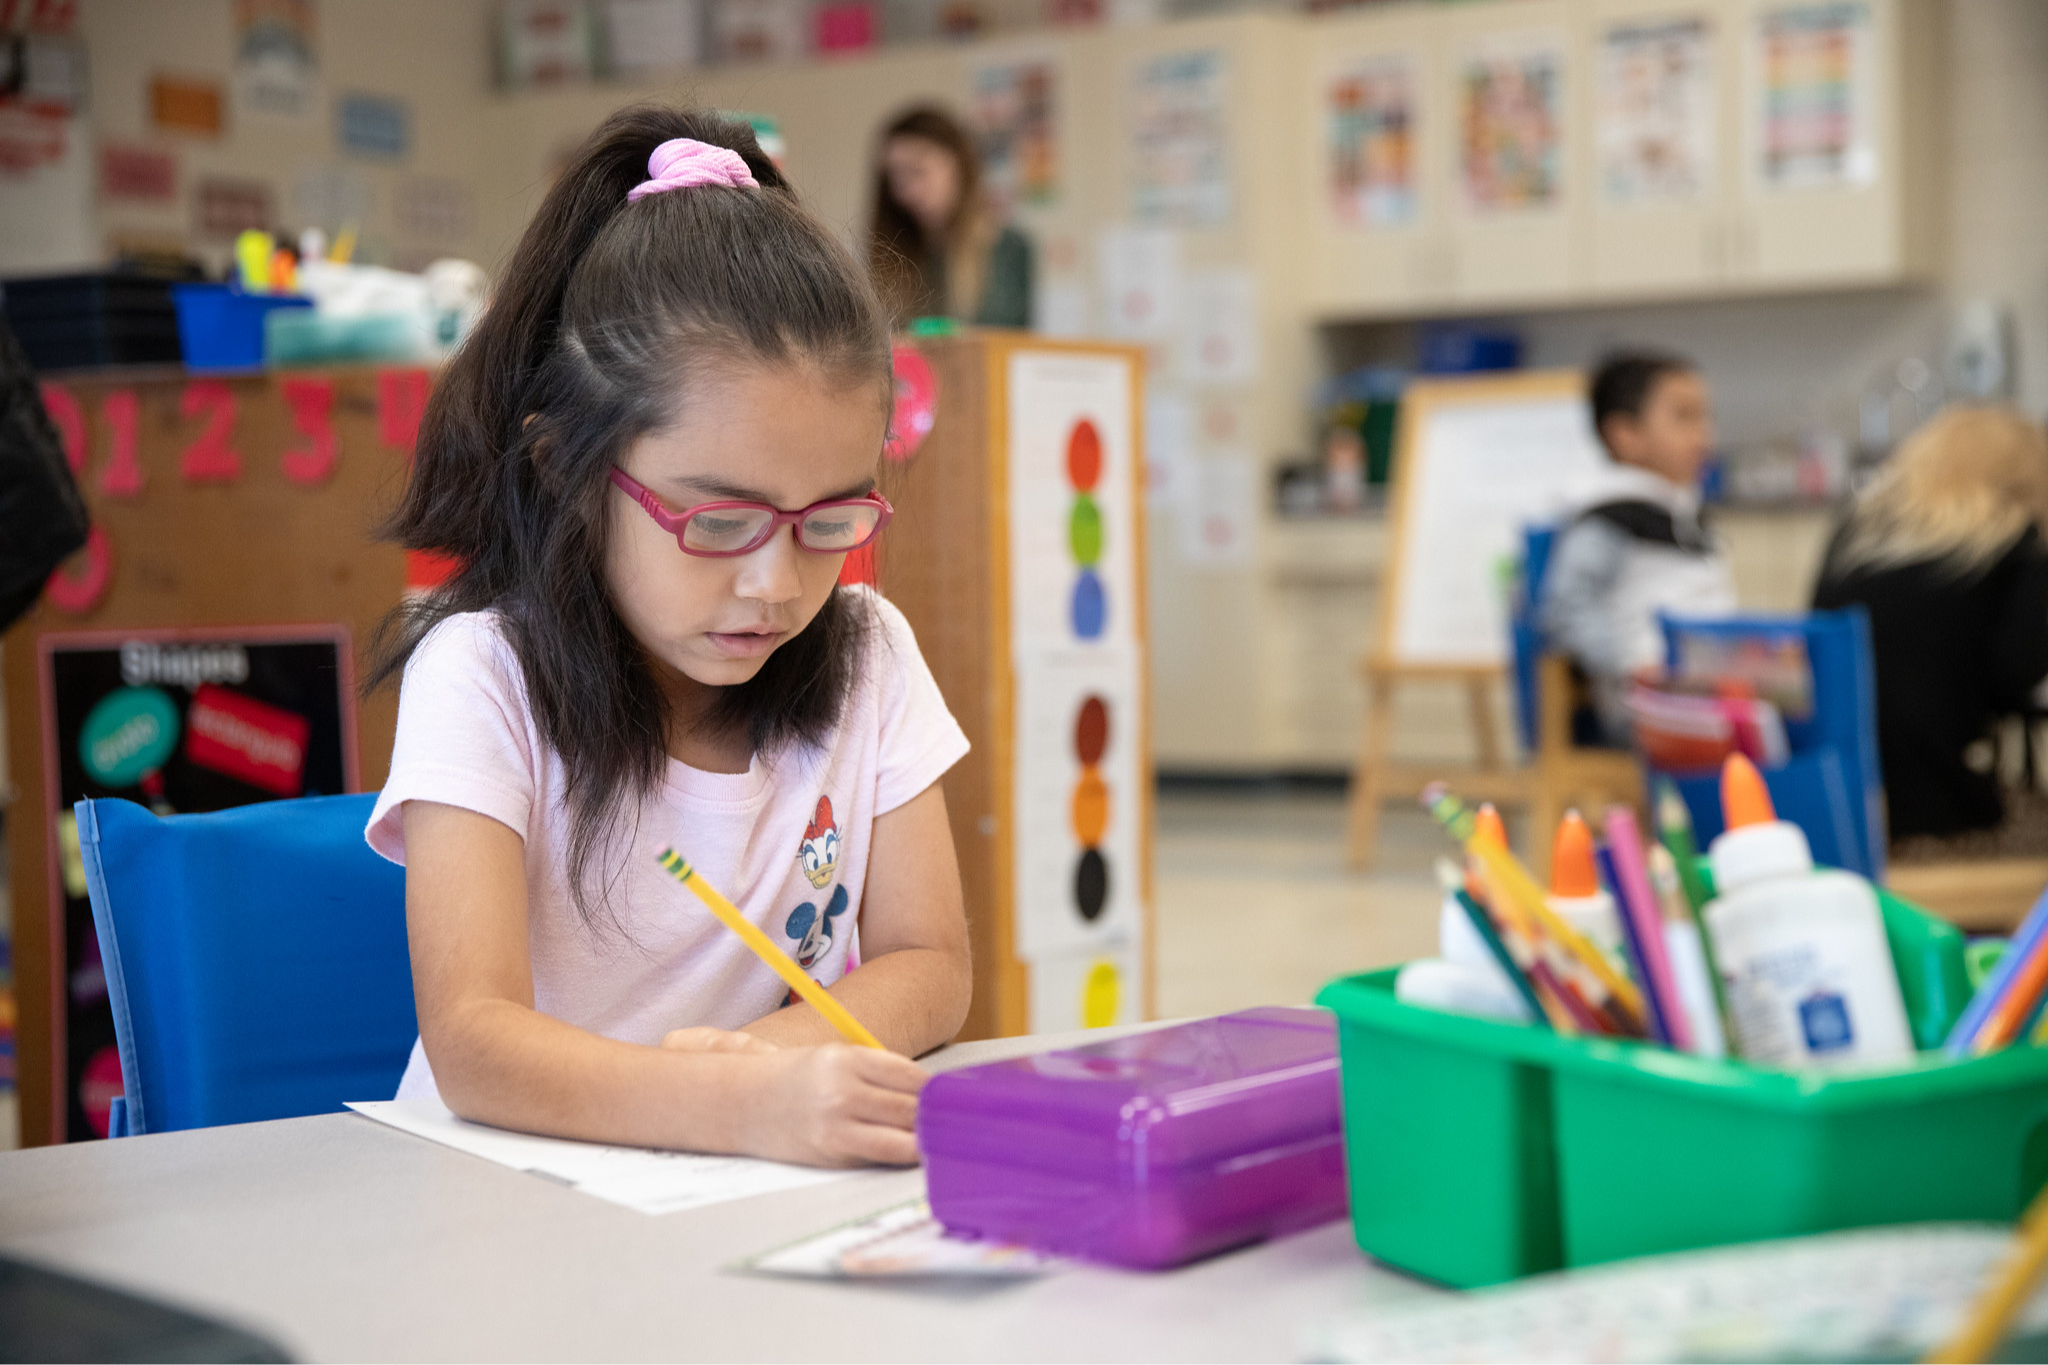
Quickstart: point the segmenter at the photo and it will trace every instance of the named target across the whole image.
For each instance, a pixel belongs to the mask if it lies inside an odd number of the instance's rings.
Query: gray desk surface
[[[1342,1222],[1167,1273],[1138,1274],[1088,1266],[1002,1287],[917,1287],[809,1282],[729,1273],[729,1263],[920,1194],[920,1172],[866,1172],[842,1181],[654,1218],[388,1128],[351,1113],[0,1154],[0,1251],[217,1315],[270,1336],[300,1358],[353,1360],[706,1359],[747,1360],[1262,1360],[1298,1358],[1303,1325],[1350,1306],[1403,1301],[1438,1292],[1367,1262]],[[1075,1042],[1046,1037],[961,1045],[927,1059],[936,1071]]]

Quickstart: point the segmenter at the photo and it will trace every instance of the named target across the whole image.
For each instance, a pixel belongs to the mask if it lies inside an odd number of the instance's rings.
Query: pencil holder
[[[1351,1214],[1359,1247],[1390,1265],[1462,1288],[1497,1283],[1540,1272],[1646,1254],[1867,1225],[1930,1220],[2013,1220],[2048,1177],[2048,1050],[2025,1045],[1961,1062],[1927,1050],[1906,1067],[1852,1074],[1771,1071],[1626,1041],[1579,1037],[1401,1004],[1391,970],[1339,979],[1317,997],[1337,1015]],[[1878,894],[1917,1045],[1936,1049],[1968,998],[1960,932],[1882,891]]]

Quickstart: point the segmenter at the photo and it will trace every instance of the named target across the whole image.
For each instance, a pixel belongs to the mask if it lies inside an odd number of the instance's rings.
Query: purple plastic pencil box
[[[918,1125],[932,1211],[948,1230],[1131,1267],[1160,1268],[1335,1219],[1346,1213],[1338,1067],[1331,1015],[1316,1009],[1263,1008],[935,1076],[921,1094]]]

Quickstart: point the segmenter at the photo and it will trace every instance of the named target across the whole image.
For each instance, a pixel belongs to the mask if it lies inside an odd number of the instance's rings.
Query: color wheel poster
[[[88,901],[73,803],[82,798],[125,798],[164,814],[204,812],[297,796],[336,794],[355,789],[354,696],[349,635],[342,626],[206,630],[56,633],[42,635],[42,708],[56,903],[62,904],[65,983],[65,1092],[68,1140],[107,1136],[109,1103],[122,1087],[106,981]]]
[[[1070,1028],[1131,1018],[1141,997],[1135,964],[1141,925],[1142,695],[1135,553],[1138,515],[1131,362],[1120,358],[1023,351],[1010,358],[1008,472],[1011,600],[1014,677],[1015,950],[1033,970],[1032,1028]]]

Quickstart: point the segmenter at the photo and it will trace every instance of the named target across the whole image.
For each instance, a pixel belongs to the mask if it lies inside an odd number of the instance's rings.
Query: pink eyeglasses
[[[794,524],[797,543],[805,550],[822,554],[843,554],[870,544],[893,516],[893,507],[878,492],[857,498],[822,501],[796,511],[784,511],[763,502],[719,501],[698,504],[679,513],[670,512],[649,489],[615,467],[610,473],[611,482],[641,505],[656,523],[675,537],[682,552],[698,557],[733,557],[748,554],[766,543],[784,523]]]

